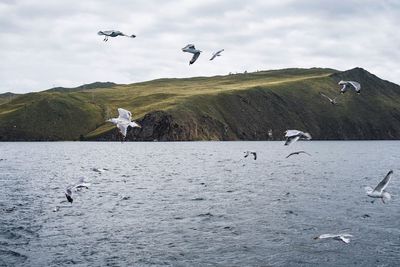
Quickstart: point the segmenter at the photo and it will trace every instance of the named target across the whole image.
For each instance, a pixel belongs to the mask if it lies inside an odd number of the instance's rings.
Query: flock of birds
[[[106,121],[115,124],[123,138],[125,139],[129,127],[141,127],[138,123],[132,120],[132,113],[129,111],[122,108],[118,108],[119,117],[115,118],[112,118]],[[386,190],[393,174],[391,169],[384,178],[375,188],[369,187],[365,188],[367,196],[374,198],[373,202],[377,199],[381,199],[383,203],[387,203],[391,199],[391,195]],[[312,138],[309,133],[297,130],[287,130],[285,133],[285,141],[284,145],[288,146],[300,140],[311,140]],[[64,192],[68,202],[73,203],[73,192],[82,190],[84,188],[89,189],[90,184],[83,179],[85,178],[80,178],[78,182],[67,187]],[[361,94],[361,84],[355,81],[345,81],[341,80],[338,84],[343,86],[340,90],[340,96],[349,90],[349,88],[353,88],[357,94]],[[341,241],[347,244],[352,236],[351,234],[343,233],[338,234],[323,234],[314,238],[315,239],[325,239],[329,238]],[[193,44],[187,44],[181,51],[193,54],[191,59],[189,65],[193,64],[199,57],[202,51],[196,49]],[[108,37],[112,37],[123,36],[131,38],[135,38],[135,35],[127,35],[119,31],[109,30],[111,31],[99,31],[98,34],[105,36],[103,41],[108,41]],[[245,151],[244,159],[252,155],[254,160],[257,160],[257,153],[254,151]],[[332,105],[337,105],[336,97],[332,98],[320,92],[321,96],[329,100]],[[305,155],[312,156],[305,151],[295,151],[286,156],[286,159],[294,155],[307,154]],[[216,57],[220,56],[224,49],[222,49],[212,54],[210,60],[214,60]],[[107,170],[94,168],[93,171],[101,173]],[[58,211],[58,206],[53,211]]]
[[[114,37],[123,36],[131,38],[136,38],[136,35],[133,34],[129,35],[125,34],[120,31],[114,30],[107,30],[105,31],[100,31],[99,30],[98,35],[104,36],[104,37],[103,41],[107,42],[109,37]],[[201,50],[196,49],[194,44],[189,44],[182,48],[183,53],[184,52],[194,54],[189,62],[189,65],[193,64],[199,57],[202,52]],[[221,49],[211,54],[211,55],[210,61],[214,60],[217,57],[221,56],[221,55],[224,50],[225,49]]]

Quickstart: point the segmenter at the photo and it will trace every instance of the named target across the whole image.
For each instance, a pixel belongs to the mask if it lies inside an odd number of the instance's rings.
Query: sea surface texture
[[[400,141],[311,141],[296,143],[286,148],[282,142],[178,142],[158,143],[108,142],[0,143],[0,266],[181,266],[400,266]],[[387,189],[393,196],[388,205],[377,199],[374,203],[365,193],[364,186],[375,187],[391,169],[395,172]],[[74,203],[67,203],[63,189],[77,181],[83,176],[92,186],[73,193]],[[348,233],[354,236],[349,244],[334,240],[313,240],[315,236],[327,233]],[[285,159],[290,152],[304,150],[312,155],[301,154]],[[257,160],[243,155],[249,149],[257,152]],[[103,173],[94,172],[92,168],[107,168]]]

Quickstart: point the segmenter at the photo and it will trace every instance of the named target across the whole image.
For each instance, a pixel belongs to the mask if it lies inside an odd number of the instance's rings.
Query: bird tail
[[[384,192],[382,196],[382,200],[384,204],[385,202],[385,204],[389,201],[391,200],[391,196],[388,192]]]
[[[101,31],[100,31],[96,34],[100,35],[104,35],[105,34]]]

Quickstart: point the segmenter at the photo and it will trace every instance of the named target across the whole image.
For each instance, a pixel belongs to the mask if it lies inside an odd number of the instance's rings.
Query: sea
[[[0,142],[0,266],[400,266],[400,141],[301,141],[285,147],[283,142],[237,142]],[[386,190],[393,195],[391,201],[385,204],[379,199],[374,200],[366,195],[364,186],[375,187],[391,169],[395,172]],[[67,201],[63,190],[79,181],[82,176],[91,186],[72,193],[73,203]],[[349,244],[332,239],[314,240],[316,236],[328,233],[345,233],[353,235]],[[290,152],[305,151],[311,155],[303,154],[286,157]],[[245,151],[256,151],[257,160],[251,155],[245,158]]]

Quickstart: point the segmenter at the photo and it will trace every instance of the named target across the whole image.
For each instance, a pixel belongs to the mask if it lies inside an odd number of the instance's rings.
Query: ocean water
[[[74,142],[0,143],[0,266],[265,266],[400,266],[400,141],[354,141],[332,142],[312,141],[296,143],[286,148],[282,142],[178,142],[162,143]],[[373,202],[364,193],[364,186],[375,187],[391,168],[395,172],[387,190],[394,195],[391,202],[384,204],[379,200]],[[78,181],[81,176],[93,184],[89,189],[74,193],[74,204],[67,203],[63,192],[65,187]],[[345,232],[354,235],[349,244],[333,240],[313,240],[320,234]],[[257,150],[258,160],[243,157],[245,150]],[[297,150],[305,150],[313,156],[303,154],[285,159],[286,154]],[[90,168],[108,168],[102,174],[95,173]],[[60,211],[52,212],[57,205]]]

